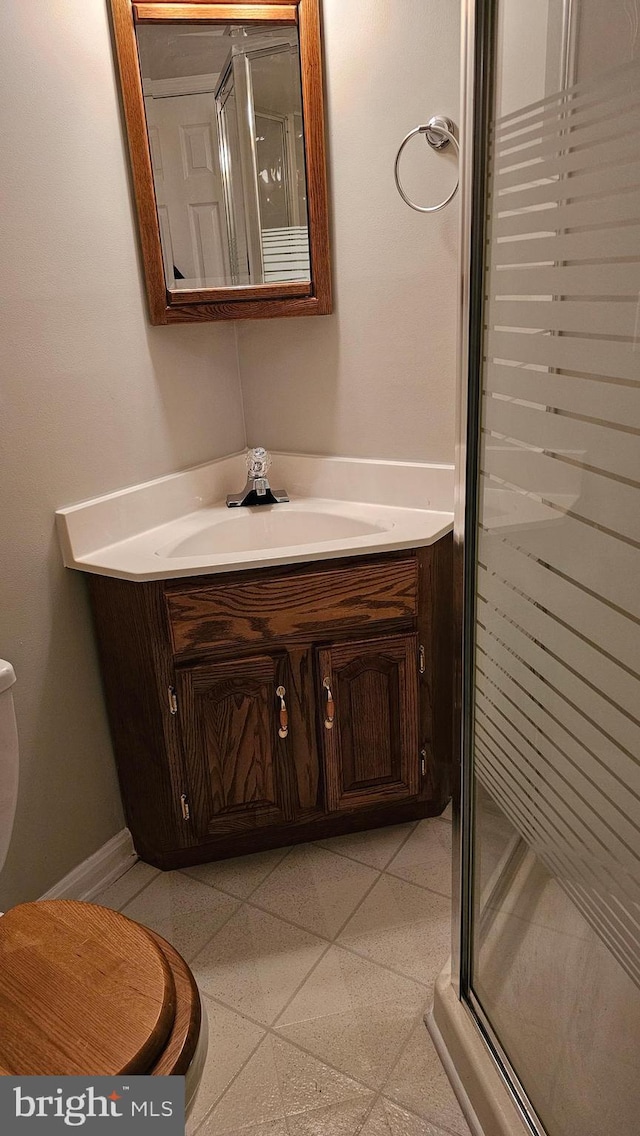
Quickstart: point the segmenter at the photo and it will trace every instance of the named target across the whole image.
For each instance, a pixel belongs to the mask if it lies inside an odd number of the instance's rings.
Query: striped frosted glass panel
[[[582,82],[503,117],[492,127],[489,152],[489,204],[482,402],[476,635],[475,774],[627,971],[640,985],[640,63],[636,60],[595,81]]]
[[[298,281],[310,279],[310,260],[308,230],[306,226],[292,226],[276,229],[263,229],[261,233],[264,279],[264,283],[275,283],[290,280]]]

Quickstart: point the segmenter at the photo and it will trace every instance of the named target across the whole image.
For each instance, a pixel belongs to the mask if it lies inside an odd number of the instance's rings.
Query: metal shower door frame
[[[457,434],[455,464],[457,470],[454,512],[454,603],[455,625],[454,674],[454,735],[460,759],[453,797],[453,847],[451,981],[456,994],[467,1009],[527,1129],[535,1136],[547,1136],[528,1096],[472,988],[473,916],[473,720],[474,688],[476,545],[478,509],[478,458],[479,454],[486,224],[487,143],[492,101],[498,0],[462,0],[462,54],[460,204],[461,211],[459,277]],[[564,88],[572,84],[575,0],[563,0],[563,34],[560,83]]]

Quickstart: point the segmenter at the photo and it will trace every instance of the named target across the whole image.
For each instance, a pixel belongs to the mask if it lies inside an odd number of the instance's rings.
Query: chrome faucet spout
[[[273,490],[266,475],[271,463],[271,458],[268,452],[262,447],[257,447],[248,451],[246,461],[248,472],[247,480],[242,493],[228,495],[226,501],[227,507],[235,507],[270,504],[275,504],[289,501],[289,497],[284,490]]]

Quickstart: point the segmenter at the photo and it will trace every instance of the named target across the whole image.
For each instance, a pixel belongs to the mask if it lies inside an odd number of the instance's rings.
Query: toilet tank
[[[0,659],[0,871],[4,864],[12,831],[18,790],[18,741],[12,690],[15,679],[15,673],[10,663]]]

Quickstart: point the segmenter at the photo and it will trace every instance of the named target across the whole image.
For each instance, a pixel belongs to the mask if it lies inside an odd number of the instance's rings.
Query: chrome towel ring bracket
[[[459,187],[459,177],[456,183],[454,189],[443,201],[433,206],[422,206],[415,203],[408,197],[402,186],[399,175],[399,165],[401,156],[406,145],[415,135],[423,134],[427,143],[437,151],[445,149],[450,143],[454,146],[457,155],[459,155],[459,144],[455,136],[455,125],[452,120],[441,116],[433,116],[426,125],[419,125],[409,132],[402,141],[395,160],[394,171],[395,183],[400,195],[407,205],[420,213],[433,213],[442,209],[452,201]]]

